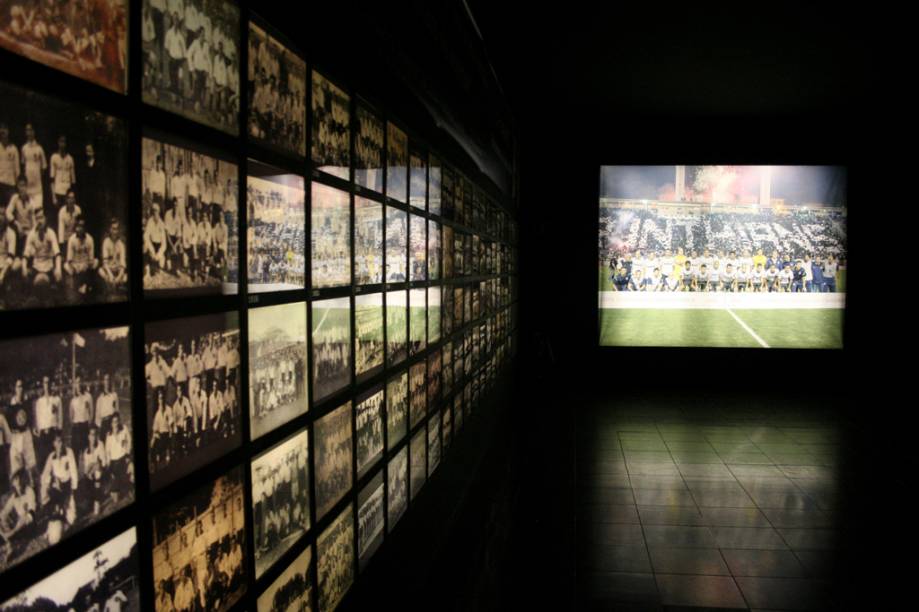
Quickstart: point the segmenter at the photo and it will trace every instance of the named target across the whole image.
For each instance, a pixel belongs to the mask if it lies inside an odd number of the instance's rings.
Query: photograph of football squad
[[[311,154],[312,160],[321,171],[342,179],[348,179],[350,170],[350,96],[318,72],[312,71],[312,88],[311,107],[312,111]]]
[[[0,100],[4,109],[0,118],[0,311],[121,301],[127,300],[128,280],[127,245],[127,127],[122,120],[0,81]]]
[[[312,547],[307,547],[257,599],[257,612],[308,612],[312,610],[312,603],[313,585],[311,575],[313,560]]]
[[[326,514],[352,487],[352,402],[348,401],[314,423],[314,445],[316,512],[317,520]]]
[[[356,107],[356,114],[357,128],[355,144],[355,184],[378,193],[383,193],[383,159],[384,137],[384,122],[364,104],[358,103]]]
[[[713,166],[603,166],[600,173],[599,296],[601,346],[673,346],[841,349],[847,265],[846,168],[831,166]]]
[[[319,536],[317,540],[317,553],[318,561],[317,568],[319,592],[319,611],[331,611],[335,609],[354,582],[355,576],[354,539],[354,511],[353,504],[349,504]]]
[[[132,439],[131,373],[129,327],[114,327],[0,341],[0,439],[0,571],[5,570],[108,516],[135,500],[135,486]]]
[[[248,291],[252,293],[302,289],[306,287],[306,268],[305,191],[303,178],[251,160],[248,165],[247,190],[247,220],[246,263],[248,282]]]

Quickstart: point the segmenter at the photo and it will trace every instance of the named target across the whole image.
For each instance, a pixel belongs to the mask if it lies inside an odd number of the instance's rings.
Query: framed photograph
[[[304,429],[257,456],[251,463],[253,534],[256,579],[267,570],[310,529],[309,491],[309,460],[308,431]]]
[[[464,371],[464,365],[465,345],[463,339],[458,336],[453,342],[454,382],[458,383],[462,382]]]
[[[402,449],[391,458],[386,467],[387,489],[387,508],[388,530],[391,532],[407,508],[408,500],[408,445],[404,445]]]
[[[442,228],[441,240],[442,256],[442,270],[444,279],[450,279],[454,277],[454,231],[452,227],[445,224]]]
[[[386,396],[387,436],[387,450],[392,450],[406,435],[408,428],[408,374],[406,370],[392,377],[387,381]]]
[[[48,548],[132,502],[135,494],[132,433],[130,346],[129,327],[114,327],[0,341],[0,379],[4,380],[3,410],[0,414],[0,572]]]
[[[453,234],[454,238],[452,247],[454,255],[453,256],[454,263],[453,270],[453,277],[460,277],[465,275],[465,234],[459,231],[455,231]]]
[[[423,418],[426,410],[426,362],[422,360],[409,367],[409,414],[410,428],[414,428]]]
[[[54,3],[18,3],[4,8],[4,26],[0,32],[0,46],[34,61],[96,84],[121,94],[126,93],[128,58],[128,0],[111,0],[95,7],[91,18],[87,17],[85,6],[75,0],[60,0]]]
[[[385,239],[384,235],[383,212],[383,205],[378,202],[355,195],[355,261],[354,266],[355,284],[359,285],[378,284],[383,282],[383,255]]]
[[[426,340],[426,328],[427,324],[426,303],[426,297],[427,291],[423,288],[409,290],[409,354],[414,355],[424,350],[427,345]]]
[[[345,180],[349,180],[350,168],[350,96],[326,78],[314,70],[312,74],[312,121],[311,154],[312,160],[319,170]]]
[[[386,196],[406,204],[408,197],[408,169],[409,159],[407,134],[392,123],[387,121],[387,161]]]
[[[250,20],[248,42],[248,87],[249,105],[248,128],[250,137],[274,148],[293,153],[302,157],[306,154],[306,62],[257,24]]]
[[[355,297],[355,374],[358,382],[365,380],[382,370],[384,362],[384,325],[383,294],[378,292],[373,294],[359,295]]]
[[[149,470],[151,487],[156,490],[226,454],[241,444],[240,381],[240,358],[238,314],[234,311],[222,313],[146,323],[144,339]]]
[[[442,333],[443,337],[448,338],[452,335],[453,331],[454,293],[453,288],[449,286],[443,286],[442,289],[441,319],[442,327]]]
[[[412,437],[410,443],[410,498],[414,499],[425,483],[427,471],[426,462],[427,435],[426,430],[423,426]]]
[[[440,442],[440,429],[441,419],[439,414],[435,413],[427,422],[428,458],[428,475],[429,479],[439,464],[441,451]]]
[[[101,545],[1,604],[0,612],[36,612],[50,610],[140,610],[140,584],[136,529],[132,528]]]
[[[351,308],[350,299],[346,297],[312,302],[313,374],[313,402],[317,403],[351,384]]]
[[[401,362],[407,357],[408,311],[408,291],[401,290],[386,292],[386,319],[387,367]]]
[[[0,291],[0,310],[51,307],[127,300],[128,289],[127,249],[128,149],[126,126],[122,120],[0,81],[0,98],[4,111],[0,124]],[[0,28],[0,42],[8,31]],[[32,14],[46,10],[34,6]],[[24,4],[12,7],[24,12]]]
[[[441,388],[442,354],[440,350],[436,350],[427,357],[427,404],[433,410],[440,398]]]
[[[425,160],[423,155],[413,151],[410,156],[409,204],[413,207],[425,211],[426,207],[427,173]]]
[[[154,515],[152,529],[153,550],[152,556],[155,611],[160,612],[197,609],[220,611],[229,610],[246,592],[246,540],[243,473],[241,467],[237,467],[210,483],[196,490]]]
[[[452,414],[451,407],[448,403],[441,411],[442,433],[442,448],[444,452],[449,448],[452,438]]]
[[[238,274],[238,178],[236,165],[204,153],[145,136],[142,141],[142,166],[141,170],[143,235],[142,240],[144,292],[150,296],[187,296],[209,294],[233,294],[237,292]]]
[[[449,341],[444,343],[442,350],[442,392],[445,397],[449,396],[453,386],[453,343]]]
[[[428,221],[427,255],[428,277],[429,280],[437,280],[441,278],[441,254],[442,250],[441,235],[441,225],[434,221]]]
[[[407,213],[391,206],[386,206],[386,283],[404,282],[408,280],[407,265],[408,243],[408,221]]]
[[[358,494],[357,504],[358,508],[358,558],[360,567],[363,568],[383,542],[385,522],[384,487],[383,470],[379,471]]]
[[[312,288],[323,288],[349,285],[351,281],[351,219],[350,196],[347,192],[313,181],[312,186],[311,214],[312,220],[311,235],[312,251]]]
[[[428,173],[428,213],[440,216],[442,213],[442,167],[439,158],[433,155],[428,155],[429,166]]]
[[[459,431],[462,427],[464,422],[463,401],[463,392],[458,391],[453,400],[453,418],[455,431]]]
[[[429,287],[427,290],[427,337],[428,344],[433,344],[439,341],[441,334],[441,298],[442,288],[438,286],[436,287]]]
[[[238,134],[238,125],[240,86],[239,80],[240,12],[236,3],[225,0],[191,0],[187,2],[159,2],[155,0],[143,0],[141,20],[143,60],[142,96],[144,102],[233,135]]]
[[[306,302],[301,302],[248,309],[248,322],[250,438],[255,439],[308,411],[308,378],[307,317]]]
[[[454,174],[452,168],[444,163],[441,172],[441,210],[440,214],[446,219],[454,219],[455,209],[454,203],[455,187]]]
[[[299,175],[287,174],[276,168],[249,160],[248,166],[247,187],[247,247],[246,260],[249,293],[303,289],[306,287],[306,247],[305,198],[304,179]]]
[[[313,563],[313,554],[312,547],[308,546],[278,577],[257,599],[257,612],[278,612],[299,611],[306,612],[312,610],[312,599],[313,585],[311,573],[311,567]]]
[[[384,122],[364,104],[358,103],[356,107],[356,113],[357,129],[355,147],[355,184],[378,193],[383,193],[383,159],[384,137]]]
[[[352,403],[349,401],[314,422],[315,466],[315,487],[317,520],[321,519],[352,488]]]
[[[410,277],[410,281],[422,281],[427,280],[427,269],[426,256],[427,252],[426,233],[426,229],[427,223],[424,217],[416,215],[409,215],[410,219],[409,246],[409,255]]]
[[[354,506],[350,503],[319,536],[317,541],[319,600],[319,612],[332,612],[338,605],[353,583],[355,575],[354,536]]]
[[[357,437],[356,442],[357,451],[356,463],[358,479],[363,477],[383,455],[384,448],[383,429],[383,405],[384,395],[383,386],[367,391],[363,396],[357,397],[355,411],[356,433]]]

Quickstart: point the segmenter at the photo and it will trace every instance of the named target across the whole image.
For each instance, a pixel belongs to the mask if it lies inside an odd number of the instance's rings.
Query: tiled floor
[[[846,525],[839,496],[847,476],[842,468],[846,439],[827,407],[755,405],[742,401],[716,400],[707,407],[697,401],[690,407],[678,401],[643,400],[598,407],[579,414],[577,448],[577,579],[580,610],[676,610],[697,609],[828,610],[837,604],[832,587],[834,559],[847,542],[852,525]]]

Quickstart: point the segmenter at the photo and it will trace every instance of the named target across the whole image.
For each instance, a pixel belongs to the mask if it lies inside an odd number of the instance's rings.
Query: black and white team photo
[[[410,428],[414,428],[423,418],[426,410],[426,362],[422,360],[410,366],[409,371],[409,414]]]
[[[268,450],[252,461],[251,470],[253,513],[253,539],[255,559],[255,573],[258,578],[277,561],[310,527],[309,502],[309,461],[308,432],[304,430]]]
[[[381,370],[384,364],[383,293],[356,295],[354,320],[355,332],[355,373],[358,381],[368,378]]]
[[[248,313],[249,329],[248,333],[250,438],[255,439],[285,423],[308,410],[307,310],[305,302],[301,302],[250,309]]]
[[[0,235],[0,310],[35,308],[127,300],[128,285],[127,242],[127,128],[120,119],[0,82]]]
[[[354,515],[353,504],[349,504],[320,535],[317,540],[317,553],[318,561],[317,568],[319,592],[319,611],[331,611],[336,608],[354,581],[355,573],[354,560],[354,529],[353,525]]]
[[[312,547],[308,546],[257,599],[257,612],[312,612],[312,594],[313,590],[311,574],[311,568],[313,561]]]
[[[129,327],[116,327],[9,340],[0,343],[0,452],[0,570],[6,569],[132,503],[135,491],[133,463]]]
[[[386,391],[387,450],[392,450],[404,437],[407,432],[408,412],[408,373],[404,371],[388,379]]]
[[[349,298],[335,298],[312,302],[312,329],[313,351],[312,357],[313,371],[313,401],[317,402],[346,387],[351,381],[351,315]]]
[[[386,353],[387,367],[396,364],[406,359],[408,348],[408,293],[404,290],[386,292],[386,340],[387,348]]]
[[[384,136],[384,124],[381,119],[363,104],[358,103],[356,110],[355,171],[355,183],[362,187],[379,193],[383,193],[383,158]]]
[[[406,204],[408,197],[408,164],[409,160],[408,145],[408,139],[406,133],[391,122],[387,122],[387,159],[386,196]]]
[[[356,465],[358,477],[362,477],[382,457],[384,449],[383,426],[383,408],[384,394],[383,389],[368,391],[364,396],[357,399],[355,410],[356,442]]]
[[[350,166],[350,96],[329,80],[314,70],[312,74],[312,96],[311,100],[312,118],[311,141],[311,158],[320,170],[342,179],[348,179]]]
[[[388,463],[386,468],[387,480],[387,516],[389,531],[393,528],[406,510],[408,502],[408,448],[406,444]]]
[[[238,117],[240,104],[239,62],[240,40],[240,12],[237,4],[226,0],[143,0],[141,19],[141,36],[143,53],[142,94],[145,102],[234,135],[238,133]]]
[[[238,279],[238,220],[237,165],[200,152],[145,137],[142,142],[142,232],[143,282],[145,292],[171,295],[236,294]]]
[[[234,312],[152,322],[145,325],[145,369],[149,446],[148,450],[151,485],[156,489],[175,480],[238,447],[241,441],[240,412],[240,356],[238,314]]]
[[[357,498],[358,514],[358,558],[362,568],[383,541],[385,516],[383,473],[381,469],[359,493]]]
[[[352,487],[352,403],[349,401],[314,422],[314,445],[316,512],[317,520],[326,514]]]

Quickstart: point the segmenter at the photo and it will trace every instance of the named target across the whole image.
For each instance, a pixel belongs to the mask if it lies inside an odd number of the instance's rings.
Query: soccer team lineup
[[[812,166],[603,166],[601,172],[599,211],[599,305],[600,343],[605,346],[669,346],[797,348],[841,348],[845,299],[847,252],[844,168]]]

